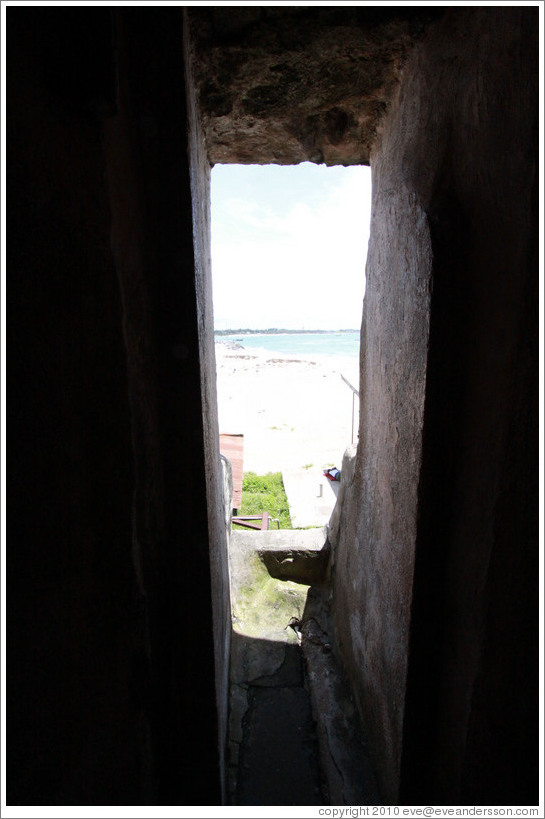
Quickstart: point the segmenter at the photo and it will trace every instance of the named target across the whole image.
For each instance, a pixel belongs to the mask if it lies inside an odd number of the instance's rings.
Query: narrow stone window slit
[[[215,166],[212,170],[212,270],[220,451],[229,460],[233,478],[232,520],[229,541],[232,628],[229,677],[228,790],[230,805],[337,804],[347,783],[339,779],[338,764],[343,771],[351,750],[362,742],[348,689],[334,655],[329,617],[329,547],[326,528],[338,496],[343,452],[357,442],[359,345],[365,283],[365,260],[370,219],[370,169],[362,166],[326,168],[306,163],[301,166]],[[377,801],[372,775],[360,776],[351,801]]]

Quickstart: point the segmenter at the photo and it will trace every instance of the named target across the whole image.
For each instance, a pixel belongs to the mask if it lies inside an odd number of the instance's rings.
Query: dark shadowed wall
[[[216,666],[216,682],[222,799],[226,800],[226,763],[229,677],[229,660],[231,633],[231,610],[227,542],[231,528],[232,492],[231,464],[220,458],[215,358],[210,224],[210,168],[195,93],[187,20],[184,16],[184,46],[188,111],[188,150],[193,211],[193,231],[195,250],[195,274],[200,364],[200,378],[209,547],[213,594],[214,642]]]
[[[8,796],[9,804],[164,804],[221,804],[208,531],[192,212],[188,161],[182,10],[11,8],[8,13],[9,265],[8,345],[10,354],[8,412],[9,445]]]
[[[433,249],[433,288],[411,644],[407,693],[402,792],[406,801],[419,796],[421,776],[426,775],[429,798],[459,804],[537,804],[538,564],[538,492],[537,488],[538,414],[538,269],[537,148],[538,60],[537,9],[461,10],[445,21],[428,45],[427,71],[420,55],[415,61],[413,94],[423,97],[423,87],[429,87],[429,103],[420,110],[424,120],[418,141],[408,152],[415,169],[427,167],[426,182],[414,185],[426,203]]]

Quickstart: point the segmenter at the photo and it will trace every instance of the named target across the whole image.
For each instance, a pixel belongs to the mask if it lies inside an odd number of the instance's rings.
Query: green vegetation
[[[312,463],[308,463],[302,466],[303,469],[307,470],[313,467],[313,465]]]
[[[266,511],[273,518],[277,518],[280,522],[280,528],[287,529],[292,528],[288,504],[281,473],[269,473],[263,476],[259,476],[255,473],[249,472],[243,476],[243,481],[241,507],[239,511],[239,515],[248,515],[259,514]],[[274,524],[270,528],[277,528]]]
[[[262,638],[270,634],[276,645],[279,638],[284,642],[296,644],[297,640],[293,631],[286,627],[292,617],[303,618],[309,586],[291,581],[282,581],[271,577],[264,564],[255,551],[247,552],[243,568],[244,580],[239,585],[235,579],[232,591],[232,610],[234,618],[234,629],[240,634]],[[274,650],[272,646],[269,651]]]

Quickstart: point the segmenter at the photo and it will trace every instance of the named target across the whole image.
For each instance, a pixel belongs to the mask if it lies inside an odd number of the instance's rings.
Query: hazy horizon
[[[215,328],[213,333],[226,335],[233,334],[242,334],[246,333],[257,334],[304,333],[339,333],[360,332],[360,328],[315,328],[317,327],[309,328],[302,327],[297,328],[279,327],[259,328],[245,327],[243,328]]]

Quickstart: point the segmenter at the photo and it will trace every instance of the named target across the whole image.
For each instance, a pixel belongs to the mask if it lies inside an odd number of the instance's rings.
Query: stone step
[[[231,543],[237,550],[248,549],[256,551],[272,577],[282,580],[288,580],[309,585],[322,582],[326,577],[329,558],[329,548],[327,542],[327,526],[305,530],[299,530],[239,531],[233,531],[231,535]]]

